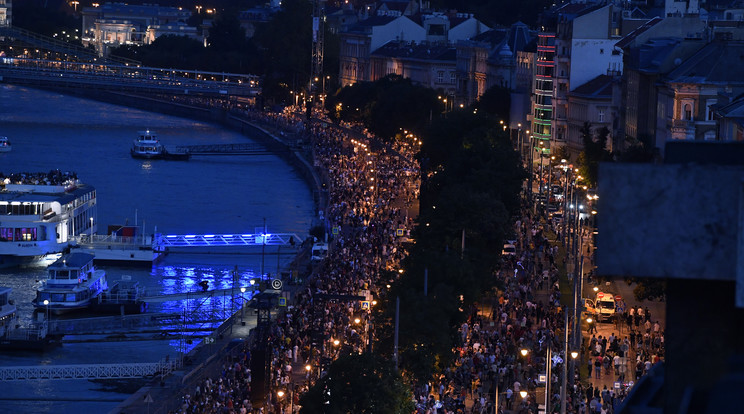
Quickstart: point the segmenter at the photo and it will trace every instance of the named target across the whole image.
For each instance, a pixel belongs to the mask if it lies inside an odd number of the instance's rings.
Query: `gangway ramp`
[[[147,296],[143,298],[143,301],[150,303],[159,303],[173,301],[178,301],[194,299],[206,298],[224,296],[234,296],[238,297],[242,294],[246,299],[250,299],[257,286],[246,286],[244,287],[240,287],[202,291],[187,292],[170,294]],[[244,288],[245,292],[240,291]]]
[[[258,233],[254,234],[215,234],[193,235],[167,235],[163,236],[161,242],[164,247],[199,247],[222,246],[283,246],[287,245],[294,246],[298,246],[303,241],[296,234],[292,233]]]
[[[177,368],[177,362],[162,360],[158,362],[146,363],[87,364],[73,365],[20,366],[0,367],[0,381],[48,380],[64,380],[79,379],[84,380],[95,379],[140,378],[156,375],[167,375]]]
[[[239,144],[222,144],[202,145],[180,146],[176,146],[176,152],[183,152],[192,155],[271,155],[277,152],[277,148],[270,149],[263,145],[257,144],[249,144],[241,143]]]

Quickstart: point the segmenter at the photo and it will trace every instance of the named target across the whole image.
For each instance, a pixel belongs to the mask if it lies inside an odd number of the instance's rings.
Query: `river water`
[[[217,125],[153,113],[50,92],[0,84],[0,134],[11,138],[12,152],[0,154],[0,172],[74,171],[83,182],[93,185],[97,191],[99,234],[109,225],[138,223],[149,234],[155,229],[164,234],[221,234],[252,233],[266,225],[268,232],[307,235],[314,213],[312,194],[299,173],[277,156],[197,156],[188,161],[147,161],[130,158],[129,148],[138,131],[148,128],[156,131],[164,146],[253,142],[249,138]],[[125,274],[144,285],[149,294],[176,293],[198,290],[198,282],[207,281],[211,289],[232,287],[235,268],[241,285],[263,273],[276,274],[292,257],[285,255],[264,255],[259,251],[234,251],[223,253],[196,252],[171,254],[151,268],[105,267],[110,284]],[[39,413],[107,412],[129,395],[105,389],[98,383],[82,380],[44,381],[8,382],[0,384],[0,412]],[[182,343],[178,340],[155,339],[127,342],[68,343],[45,354],[0,352],[0,366],[19,366],[137,362],[155,362],[167,356],[175,357]],[[30,302],[46,272],[42,269],[0,269],[0,285],[11,287],[23,324],[30,322],[33,309]],[[176,312],[226,308],[226,302],[216,299],[212,301],[169,302],[151,306],[150,311]]]

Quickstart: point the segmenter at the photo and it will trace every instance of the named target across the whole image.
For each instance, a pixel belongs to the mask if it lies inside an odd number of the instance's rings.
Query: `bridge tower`
[[[324,25],[325,21],[324,8],[324,0],[313,0],[312,31],[312,44],[311,67],[308,91],[311,97],[307,104],[307,109],[308,121],[312,113],[312,108],[316,100],[316,96],[325,91],[318,91],[319,84],[325,84],[322,81],[323,76],[324,42]]]

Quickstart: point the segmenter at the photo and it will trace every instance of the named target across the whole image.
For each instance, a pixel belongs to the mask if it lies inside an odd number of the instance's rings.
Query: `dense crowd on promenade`
[[[396,147],[371,150],[370,140],[352,139],[343,129],[315,124],[308,129],[301,121],[301,114],[293,112],[266,114],[248,111],[256,120],[302,135],[311,143],[315,165],[326,172],[329,180],[329,202],[324,218],[327,231],[338,226],[341,230],[333,239],[328,257],[293,300],[291,309],[272,323],[270,334],[270,389],[268,405],[252,408],[250,401],[250,353],[226,362],[219,377],[204,380],[186,395],[179,413],[242,413],[265,412],[288,413],[290,406],[297,407],[298,399],[309,383],[294,384],[296,366],[310,366],[306,378],[317,378],[326,364],[344,348],[359,351],[370,344],[368,313],[360,308],[359,301],[325,300],[321,294],[348,295],[367,293],[374,299],[385,282],[377,279],[383,269],[396,269],[404,254],[397,244],[396,229],[411,227],[412,223],[404,212],[407,205],[418,197],[415,169],[415,141],[398,143]],[[437,379],[417,387],[414,391],[419,413],[492,413],[497,399],[500,412],[536,413],[544,395],[537,378],[545,371],[547,346],[557,355],[563,348],[564,310],[560,303],[559,276],[558,247],[547,239],[548,232],[560,233],[553,222],[542,216],[525,203],[522,215],[515,223],[517,254],[505,257],[503,265],[495,276],[504,288],[489,295],[487,301],[471,311],[469,319],[460,327],[461,345],[453,350],[456,362]],[[646,309],[629,308],[618,322],[627,328],[623,335],[602,335],[589,331],[584,336],[580,360],[586,364],[586,372],[577,362],[566,397],[567,413],[612,413],[625,396],[626,388],[593,387],[592,382],[608,376],[623,383],[640,379],[664,354],[663,330]],[[552,412],[560,409],[560,364],[552,371],[550,403]],[[283,390],[290,398],[277,398],[276,390]],[[527,391],[527,398],[520,397],[520,391]]]
[[[343,129],[316,124],[302,132],[311,144],[315,164],[329,173],[329,202],[324,217],[327,231],[337,226],[340,230],[337,235],[330,234],[332,247],[327,257],[293,300],[291,309],[281,315],[272,323],[269,335],[270,351],[270,386],[269,401],[266,407],[251,407],[250,402],[250,354],[246,351],[244,360],[227,363],[220,377],[204,380],[196,389],[184,396],[183,404],[177,413],[289,412],[289,406],[296,406],[299,396],[308,384],[293,384],[292,368],[298,364],[313,367],[306,375],[317,377],[325,366],[343,348],[359,351],[369,345],[368,311],[361,309],[359,300],[325,300],[323,294],[377,297],[382,270],[396,270],[405,252],[398,247],[397,229],[410,228],[412,219],[405,213],[407,205],[418,197],[417,174],[408,173],[415,165],[412,146],[399,145],[395,148],[376,146],[370,141],[352,140]],[[296,114],[268,115],[263,121],[279,125],[293,125]],[[279,389],[292,398],[276,398]]]
[[[540,375],[546,373],[547,346],[551,346],[551,352],[565,358],[561,353],[564,345],[564,310],[560,303],[559,276],[557,259],[558,245],[547,240],[547,232],[560,234],[556,225],[545,217],[532,214],[531,206],[525,204],[522,217],[515,224],[517,255],[506,256],[502,267],[495,277],[505,289],[489,295],[490,302],[473,309],[467,321],[460,326],[461,344],[455,351],[456,363],[438,379],[416,390],[421,413],[492,413],[494,404],[498,404],[499,412],[538,413],[538,404],[545,404],[545,387],[538,382]],[[614,327],[625,330],[623,337],[614,333],[604,336],[595,334],[596,324],[589,326],[590,331],[583,335],[583,346],[573,372],[568,374],[570,383],[566,395],[566,411],[570,413],[613,413],[627,394],[626,384],[646,374],[652,365],[663,358],[664,347],[663,332],[659,323],[652,319],[648,309],[634,307],[618,314]],[[561,365],[552,364],[549,412],[561,412]],[[620,382],[621,388],[598,385],[602,378]],[[586,374],[580,375],[580,360],[587,361]],[[526,397],[522,398],[519,391],[526,391]]]

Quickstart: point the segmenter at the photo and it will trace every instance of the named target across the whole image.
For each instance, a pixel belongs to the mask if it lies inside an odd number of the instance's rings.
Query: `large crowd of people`
[[[291,308],[274,320],[269,331],[270,389],[267,405],[253,408],[250,402],[250,352],[227,362],[219,377],[204,379],[195,390],[189,390],[178,413],[213,412],[236,413],[268,412],[285,413],[297,405],[299,396],[310,382],[295,383],[297,366],[309,367],[303,378],[316,379],[342,349],[361,351],[370,344],[369,315],[358,300],[344,300],[342,295],[376,297],[384,281],[378,280],[382,270],[396,269],[405,253],[400,247],[396,229],[410,229],[412,222],[406,207],[418,197],[417,168],[413,155],[417,149],[416,139],[398,141],[394,147],[373,146],[373,136],[362,129],[351,136],[346,129],[323,123],[303,124],[300,113],[289,111],[271,114],[247,111],[249,118],[301,135],[311,143],[314,165],[328,175],[330,200],[322,218],[333,248],[293,299]],[[461,344],[453,351],[456,363],[431,382],[416,387],[414,393],[419,413],[491,413],[495,404],[500,412],[538,413],[538,405],[547,400],[550,412],[561,409],[561,362],[551,364],[550,393],[547,398],[539,377],[546,372],[548,348],[564,362],[570,359],[563,355],[564,312],[570,311],[561,306],[559,281],[558,244],[549,240],[548,233],[559,234],[556,224],[526,202],[515,225],[517,253],[506,257],[495,277],[504,290],[493,291],[472,312],[460,329]],[[625,384],[638,379],[664,356],[663,330],[646,309],[630,308],[620,315],[615,326],[626,331],[622,336],[597,334],[593,324],[584,336],[580,359],[571,365],[565,401],[567,413],[613,413],[626,394],[626,386],[607,388],[602,377]],[[282,390],[291,398],[278,398],[276,390]]]
[[[369,139],[359,139],[359,132],[352,139],[344,128],[315,123],[303,132],[311,143],[314,164],[329,174],[329,202],[323,217],[326,230],[339,229],[336,234],[327,231],[332,247],[327,257],[315,270],[302,289],[293,299],[291,309],[278,316],[272,323],[269,334],[270,370],[268,401],[266,407],[251,407],[249,395],[249,352],[245,360],[223,369],[220,378],[205,380],[187,395],[178,413],[205,412],[289,412],[289,407],[297,406],[297,398],[309,383],[293,384],[293,366],[309,366],[307,377],[317,377],[327,365],[343,348],[360,351],[370,344],[369,313],[355,297],[366,296],[373,304],[380,285],[378,278],[384,270],[397,269],[405,251],[399,248],[400,238],[395,230],[410,228],[412,220],[407,213],[407,207],[418,195],[416,165],[413,159],[413,145],[398,145],[391,147],[375,144]],[[274,125],[293,125],[296,114],[274,114],[263,120]],[[277,398],[277,390],[282,390],[290,398]],[[355,300],[344,300],[345,295]],[[335,295],[331,300],[326,294]]]

